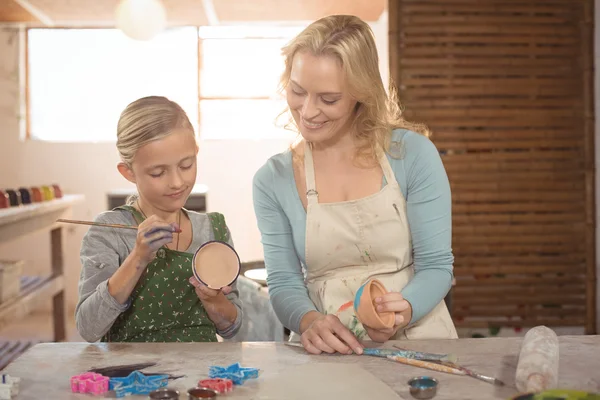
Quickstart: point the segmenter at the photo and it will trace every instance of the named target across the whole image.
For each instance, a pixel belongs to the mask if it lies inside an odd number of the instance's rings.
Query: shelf
[[[64,289],[64,281],[62,276],[36,277],[25,276],[21,278],[21,291],[19,295],[0,304],[0,330],[16,319],[20,319],[27,315],[32,311],[47,303],[48,299],[53,297],[59,293]]]
[[[64,212],[75,204],[83,201],[84,195],[66,195],[62,198],[44,202],[25,205],[4,209],[0,209],[0,242],[6,242],[35,232],[55,225],[55,222]]]

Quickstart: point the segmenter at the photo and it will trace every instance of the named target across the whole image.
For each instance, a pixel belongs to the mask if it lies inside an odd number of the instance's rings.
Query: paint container
[[[57,184],[53,184],[51,187],[54,193],[54,198],[58,199],[63,197],[63,194],[61,189],[59,185]]]
[[[179,398],[179,391],[169,388],[160,388],[158,389],[153,391],[149,393],[149,397],[147,398],[154,400],[178,400]]]
[[[417,399],[430,399],[434,397],[437,393],[438,381],[434,378],[426,376],[422,376],[418,377],[415,377],[409,380],[408,382],[410,394]]]
[[[9,198],[9,203],[11,207],[19,206],[22,204],[21,201],[21,197],[20,193],[14,190],[10,189],[5,191]]]
[[[32,187],[31,190],[32,199],[34,203],[42,202],[44,201],[42,193],[40,188],[36,187]]]
[[[388,329],[393,327],[395,322],[395,313],[391,312],[377,312],[374,302],[377,297],[380,297],[387,293],[387,290],[383,284],[377,279],[371,279],[364,284],[357,290],[354,301],[354,307],[357,318],[363,325],[375,329]]]
[[[211,241],[202,245],[196,252],[193,257],[193,273],[197,280],[212,289],[218,290],[226,286],[229,286],[237,280],[241,269],[241,263],[237,252],[227,243],[220,241]]]
[[[20,188],[18,189],[21,197],[21,200],[22,204],[31,204],[32,202],[32,197],[30,191],[26,188]]]
[[[44,201],[49,201],[54,199],[54,193],[52,188],[48,186],[42,186],[41,188],[42,196]]]
[[[215,399],[217,397],[218,393],[214,390],[206,388],[196,387],[195,388],[189,389],[188,392],[188,400],[192,400]]]
[[[10,206],[9,196],[5,192],[0,190],[0,209],[5,208],[9,208]]]

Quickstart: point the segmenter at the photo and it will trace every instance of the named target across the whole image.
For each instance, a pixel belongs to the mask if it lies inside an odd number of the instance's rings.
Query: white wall
[[[129,186],[116,170],[118,157],[114,144],[74,144],[52,143],[20,139],[19,96],[19,80],[23,81],[23,62],[19,63],[22,38],[16,28],[0,28],[0,188],[59,183],[65,193],[80,193],[86,196],[86,202],[74,209],[74,219],[91,219],[106,208],[106,191]],[[241,258],[245,261],[262,259],[262,248],[253,210],[251,192],[252,178],[255,172],[270,156],[286,149],[290,144],[285,140],[243,141],[239,140],[203,141],[200,145],[198,182],[209,186],[208,205],[209,211],[220,211],[225,215]],[[49,247],[46,235],[42,234],[0,245],[0,259],[17,258],[26,260],[29,273],[49,270]],[[67,281],[67,300],[72,308],[76,302],[79,273],[78,251],[80,242],[86,227],[68,227],[65,238]],[[377,38],[381,57],[382,74],[386,83],[388,75],[387,56],[388,34],[387,13],[383,14],[380,21],[372,25]]]

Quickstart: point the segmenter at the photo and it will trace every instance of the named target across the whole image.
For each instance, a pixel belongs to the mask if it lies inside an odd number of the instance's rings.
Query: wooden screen
[[[593,0],[389,0],[390,73],[397,86],[407,119],[425,122],[432,131],[432,139],[440,151],[451,182],[453,201],[453,243],[456,283],[452,293],[452,314],[457,326],[470,327],[510,326],[527,327],[543,324],[550,326],[584,326],[587,333],[595,332],[595,238],[592,45]]]

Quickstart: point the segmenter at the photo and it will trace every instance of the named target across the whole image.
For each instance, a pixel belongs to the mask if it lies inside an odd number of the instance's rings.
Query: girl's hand
[[[393,327],[389,329],[378,330],[365,326],[368,335],[374,342],[385,342],[395,335],[399,329],[405,327],[409,323],[412,318],[412,306],[408,301],[404,299],[401,293],[397,292],[389,292],[382,296],[375,299],[376,310],[379,312],[395,312],[395,322]]]
[[[352,354],[354,352],[357,354],[362,354],[362,347],[358,340],[350,330],[343,325],[337,316],[330,314],[326,315],[312,311],[314,314],[314,318],[308,327],[301,335],[301,342],[306,351],[313,354],[319,354],[323,352],[330,353]],[[313,317],[313,316],[308,314],[304,317]]]
[[[159,248],[173,241],[173,232],[180,230],[176,223],[170,224],[160,219],[156,215],[152,215],[141,223],[138,227],[137,239],[133,251],[144,265],[146,265],[154,259]]]
[[[195,291],[199,298],[203,302],[213,302],[217,300],[221,297],[225,297],[225,295],[229,294],[232,290],[230,286],[226,286],[219,290],[212,289],[208,287],[200,282],[193,276],[188,281],[195,287]]]
[[[219,290],[215,290],[208,287],[200,282],[193,276],[188,281],[194,286],[196,294],[202,303],[209,317],[213,322],[218,330],[223,331],[230,327],[235,321],[237,317],[237,307],[225,296],[231,292],[232,288],[228,286],[224,287]]]

